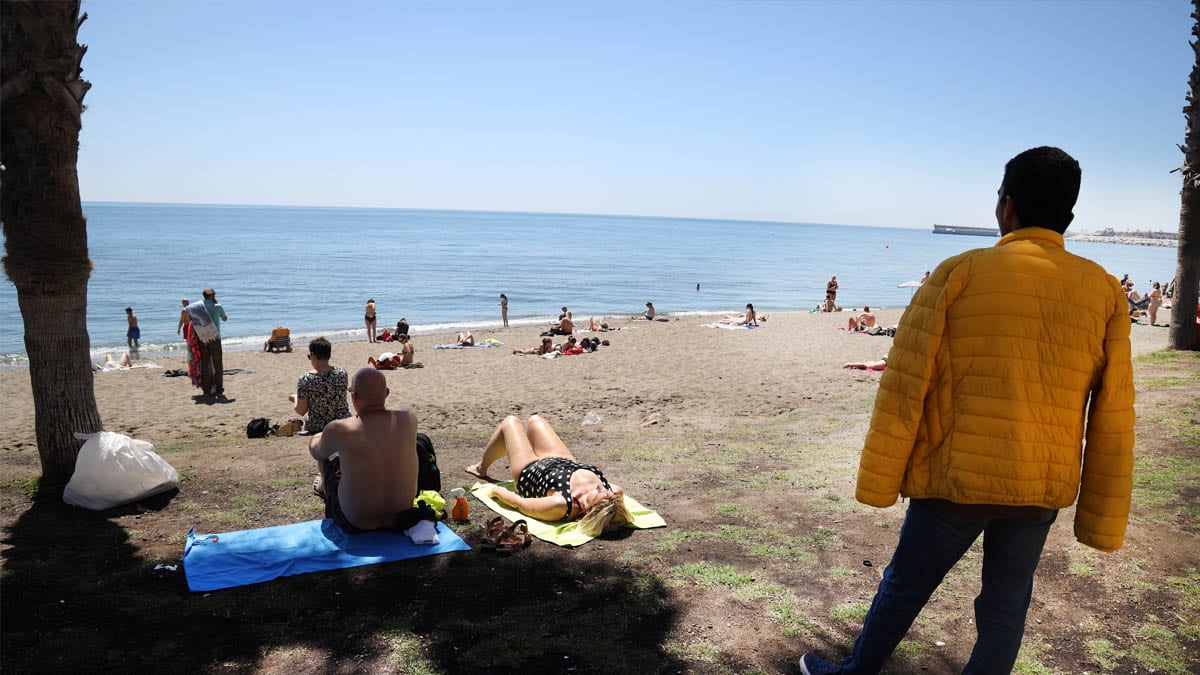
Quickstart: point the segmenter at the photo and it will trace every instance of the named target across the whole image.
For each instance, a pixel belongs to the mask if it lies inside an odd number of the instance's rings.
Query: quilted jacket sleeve
[[[1105,362],[1098,381],[1091,394],[1087,424],[1080,493],[1074,524],[1075,537],[1082,543],[1105,552],[1115,551],[1123,544],[1131,503],[1135,413],[1129,338],[1130,326],[1125,299],[1116,286],[1113,278],[1114,310],[1108,322],[1104,344]]]
[[[890,507],[897,499],[909,460],[914,448],[921,423],[926,395],[934,378],[937,354],[945,330],[949,291],[951,287],[950,273],[958,267],[958,257],[943,262],[918,291],[899,322],[887,365],[881,379],[858,471],[856,499],[865,504],[880,507]]]

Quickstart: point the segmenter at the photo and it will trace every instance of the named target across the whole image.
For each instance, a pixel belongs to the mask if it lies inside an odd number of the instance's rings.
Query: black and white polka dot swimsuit
[[[568,509],[564,519],[569,519],[574,508],[570,487],[570,478],[577,469],[590,471],[598,476],[606,489],[613,489],[599,468],[593,465],[579,463],[563,457],[548,457],[527,465],[519,475],[516,486],[519,495],[526,498],[546,497],[548,491],[553,490],[566,499]]]

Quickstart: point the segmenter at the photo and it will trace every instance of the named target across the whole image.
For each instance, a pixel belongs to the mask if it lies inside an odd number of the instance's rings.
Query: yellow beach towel
[[[551,523],[531,518],[500,503],[491,496],[493,486],[502,487],[515,492],[515,484],[511,480],[494,484],[477,481],[471,489],[472,494],[496,513],[511,521],[523,519],[528,523],[529,533],[542,540],[566,547],[577,547],[590,541],[595,538],[580,531],[578,521]],[[624,505],[634,520],[626,526],[637,529],[647,529],[667,526],[664,519],[655,511],[642,505],[626,494],[624,498]]]

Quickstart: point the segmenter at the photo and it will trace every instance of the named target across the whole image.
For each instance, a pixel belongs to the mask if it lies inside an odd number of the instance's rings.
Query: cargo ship
[[[949,234],[970,235],[998,237],[1000,234],[999,229],[995,228],[943,225],[933,224],[933,232],[939,234]]]

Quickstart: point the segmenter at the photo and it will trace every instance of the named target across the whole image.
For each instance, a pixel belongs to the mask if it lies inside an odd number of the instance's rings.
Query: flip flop
[[[527,521],[522,519],[513,523],[511,527],[507,528],[501,538],[499,543],[496,548],[497,553],[504,554],[510,554],[523,549],[530,544]]]
[[[314,478],[312,485],[312,489],[315,494],[323,499],[325,498],[324,487],[322,477],[319,475]]]
[[[496,516],[486,523],[486,533],[480,542],[480,547],[485,550],[495,550],[506,532],[507,528],[502,517]]]

